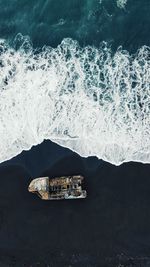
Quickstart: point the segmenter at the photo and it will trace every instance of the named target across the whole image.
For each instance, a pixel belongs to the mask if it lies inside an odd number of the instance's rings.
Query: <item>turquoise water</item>
[[[129,51],[134,51],[141,46],[150,44],[149,32],[150,18],[150,0],[135,0],[121,1],[127,3],[125,4],[119,5],[119,1],[115,0],[56,0],[30,0],[32,1],[24,0],[0,0],[0,38],[13,39],[16,34],[20,32],[24,35],[29,35],[35,46],[49,45],[55,47],[61,42],[63,38],[69,37],[79,41],[81,45],[85,45],[90,44],[98,46],[101,41],[106,41],[111,43],[114,49],[121,45]]]

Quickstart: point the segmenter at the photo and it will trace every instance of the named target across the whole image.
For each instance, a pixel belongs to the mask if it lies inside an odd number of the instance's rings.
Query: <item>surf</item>
[[[149,132],[150,126],[150,49],[148,46],[142,46],[135,54],[131,54],[119,46],[116,52],[112,52],[111,48],[106,42],[102,42],[99,47],[89,46],[81,47],[78,42],[69,38],[65,38],[56,48],[45,46],[39,49],[34,49],[31,41],[29,37],[18,34],[11,45],[5,40],[0,40],[0,152],[0,163],[15,156],[24,150],[28,150],[34,145],[41,143],[45,139],[49,139],[78,153],[82,156],[95,156],[116,165],[120,165],[124,162],[135,161],[146,163],[150,163],[150,136]]]

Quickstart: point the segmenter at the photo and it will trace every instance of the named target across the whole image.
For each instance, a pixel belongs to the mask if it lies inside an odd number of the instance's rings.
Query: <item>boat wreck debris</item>
[[[77,176],[68,176],[58,177],[50,179],[49,177],[45,177],[37,178],[31,181],[29,185],[28,190],[29,192],[36,193],[41,199],[46,200],[52,200],[71,199],[75,199],[86,198],[87,192],[86,194],[86,190],[82,190],[82,183],[84,178],[80,175],[75,175]]]

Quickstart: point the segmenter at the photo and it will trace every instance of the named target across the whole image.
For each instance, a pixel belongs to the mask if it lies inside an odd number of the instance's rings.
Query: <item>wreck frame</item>
[[[77,199],[86,198],[87,194],[86,190],[82,190],[82,185],[84,177],[80,175],[75,175],[73,176],[65,176],[53,178],[45,177],[36,178],[31,181],[29,185],[28,190],[30,192],[35,193],[43,200],[52,200],[71,199]]]

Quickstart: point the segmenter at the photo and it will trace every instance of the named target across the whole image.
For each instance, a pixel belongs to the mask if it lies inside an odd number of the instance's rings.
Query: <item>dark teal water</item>
[[[81,45],[85,45],[90,44],[98,46],[101,41],[109,41],[114,49],[121,45],[129,51],[134,51],[141,46],[150,44],[149,30],[150,20],[150,0],[128,0],[124,8],[120,8],[116,0],[56,0],[29,0],[0,0],[0,38],[13,39],[17,33],[21,33],[24,35],[29,35],[35,47],[36,46],[50,45],[55,47],[57,45],[61,42],[63,38],[68,37],[78,40]]]
[[[0,87],[3,97],[0,106],[0,119],[2,127],[0,138],[2,146],[7,147],[7,153],[2,154],[0,161],[3,161],[32,146],[41,142],[45,139],[56,141],[74,138],[74,142],[60,141],[60,145],[67,146],[83,156],[89,156],[93,155],[115,164],[119,164],[125,161],[131,161],[150,162],[149,149],[149,131],[150,101],[149,97],[150,63],[150,39],[149,35],[150,15],[150,0],[65,0],[35,0],[0,0],[0,38],[7,42],[0,41],[0,79]],[[85,132],[83,136],[89,138],[89,132],[92,137],[92,145],[83,145],[82,139],[83,127]],[[29,136],[28,131],[24,132],[24,118],[27,118],[27,127],[32,129]],[[14,124],[16,125],[16,138],[11,130]],[[75,138],[81,141],[80,145],[77,144]],[[45,48],[37,50],[32,48],[32,42],[34,48]],[[59,109],[60,102],[64,108]],[[117,143],[117,153],[114,151]],[[18,51],[12,50],[14,46]],[[100,153],[104,149],[106,153]],[[9,142],[10,148],[6,146]],[[39,112],[40,116],[35,116]]]

